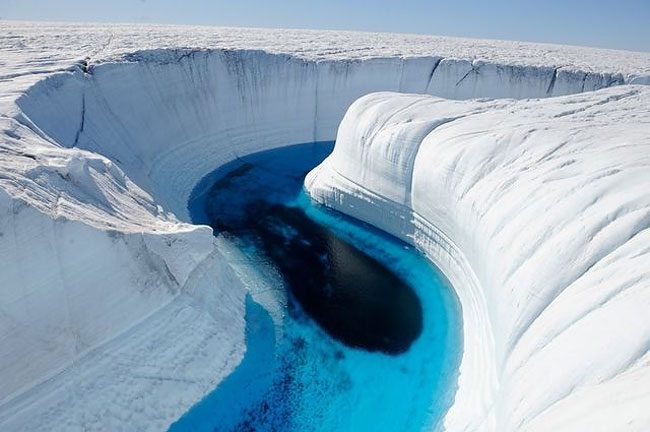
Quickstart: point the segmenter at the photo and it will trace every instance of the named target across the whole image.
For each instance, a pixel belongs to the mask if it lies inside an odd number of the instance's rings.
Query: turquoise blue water
[[[255,301],[256,291],[247,297],[246,332],[247,351],[242,362],[230,376],[169,428],[174,431],[409,431],[430,430],[438,425],[453,400],[462,345],[460,307],[452,288],[441,273],[410,246],[367,225],[312,203],[301,188],[304,175],[327,156],[333,143],[311,143],[251,155],[224,166],[205,178],[194,191],[189,207],[194,222],[235,227],[231,232],[222,232],[238,245],[252,268],[260,265],[260,247],[246,233],[246,222],[240,231],[236,224],[248,203],[262,198],[275,204],[302,210],[307,217],[387,268],[410,287],[419,299],[422,317],[422,330],[403,353],[394,354],[357,348],[343,343],[326,331],[287,294],[285,287],[278,287],[278,297],[289,297],[289,302],[280,298],[282,320],[276,319],[277,311],[267,310],[268,306]],[[275,277],[269,283],[282,284]],[[224,218],[217,224],[215,214]]]

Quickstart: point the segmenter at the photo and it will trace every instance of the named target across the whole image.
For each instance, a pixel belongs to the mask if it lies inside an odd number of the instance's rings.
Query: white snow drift
[[[194,28],[154,26],[41,25],[3,22],[0,50],[0,429],[160,429],[171,423],[236,367],[244,352],[244,299],[248,286],[227,258],[229,245],[215,242],[208,227],[190,226],[186,205],[191,189],[204,175],[238,155],[289,144],[332,139],[346,109],[356,98],[377,90],[424,93],[456,99],[549,97],[623,84],[650,82],[649,54],[506,42],[362,33]],[[406,109],[420,121],[398,129],[405,144],[383,137],[382,151],[357,152],[350,129],[310,189],[321,199],[352,196],[338,173],[358,162],[359,197],[356,215],[367,220],[379,204],[407,219],[396,225],[385,219],[371,220],[383,228],[407,235],[447,271],[462,298],[466,344],[458,399],[449,416],[448,425],[516,427],[554,419],[553,410],[578,415],[598,403],[600,392],[640,389],[625,383],[644,360],[622,367],[624,359],[641,359],[647,328],[642,323],[613,349],[639,347],[636,357],[623,350],[611,361],[585,335],[579,348],[566,334],[583,331],[579,312],[603,301],[597,288],[579,296],[571,290],[597,283],[614,291],[625,282],[598,279],[624,268],[630,277],[639,266],[618,261],[596,274],[608,261],[599,254],[631,232],[632,221],[643,213],[643,201],[634,201],[635,192],[649,181],[640,156],[636,171],[628,166],[628,156],[647,149],[647,91],[625,86],[613,91],[565,99],[528,102],[499,101],[463,103],[405,97],[424,110]],[[349,114],[365,116],[358,127],[389,133],[377,123],[405,99],[395,96],[374,96],[386,102]],[[611,301],[583,316],[607,340],[609,314],[622,326],[637,315],[611,308]],[[431,132],[450,131],[449,140],[472,152],[429,154],[418,144]],[[555,166],[538,154],[553,146],[569,149],[585,145],[587,150]],[[616,201],[552,201],[571,192],[591,197],[616,197],[636,202],[635,212]],[[550,128],[540,146],[528,146],[540,133],[506,135],[507,124],[517,129],[518,121],[535,131]],[[554,175],[548,188],[558,188],[527,205],[534,195],[528,182]],[[617,173],[603,176],[602,192],[592,192],[589,175],[608,164]],[[644,421],[634,411],[638,404],[621,402],[611,417]],[[644,261],[643,250],[628,242],[616,251]],[[582,219],[613,220],[585,242],[594,223]],[[606,133],[618,133],[623,150],[616,154]],[[489,118],[495,128],[493,139],[476,118]],[[495,178],[470,189],[470,180],[492,173]],[[546,368],[550,369],[540,385],[530,383]],[[544,263],[537,280],[528,266]],[[618,365],[627,375],[607,380]],[[536,217],[527,214],[545,203],[544,211]],[[574,353],[572,365],[559,356]],[[430,199],[416,188],[437,193]],[[626,288],[616,300],[639,288]],[[559,357],[568,365],[556,368]],[[635,308],[645,307],[636,296]],[[393,165],[379,162],[385,156]]]

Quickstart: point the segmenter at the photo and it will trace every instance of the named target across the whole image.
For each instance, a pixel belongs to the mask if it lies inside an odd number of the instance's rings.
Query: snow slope
[[[29,421],[30,430],[46,427],[116,429],[130,425],[155,430],[167,425],[203,396],[236,366],[244,352],[244,300],[247,286],[227,261],[228,245],[215,243],[209,228],[190,225],[186,205],[191,190],[204,175],[239,155],[290,144],[333,139],[344,112],[356,98],[377,90],[407,91],[461,99],[475,97],[514,98],[555,96],[622,84],[650,82],[650,54],[524,43],[366,33],[129,25],[0,23],[0,342],[0,429],[15,429]],[[496,390],[497,367],[477,400],[488,403]],[[124,410],[145,400],[155,408]],[[127,366],[147,359],[146,372]],[[182,325],[186,316],[194,316],[197,328]],[[390,199],[404,194],[398,181]],[[482,361],[490,364],[493,355],[488,348]],[[141,340],[166,341],[142,346]],[[468,300],[484,308],[479,297]],[[465,316],[466,327],[473,328],[470,316]],[[472,276],[473,266],[460,266]],[[483,282],[472,281],[476,293]],[[433,260],[449,259],[442,253]]]
[[[340,125],[334,152],[306,179],[307,189],[318,201],[369,222],[415,244],[450,276],[463,305],[464,353],[456,402],[446,418],[447,430],[549,431],[642,430],[650,429],[650,289],[650,88],[631,86],[545,100],[452,101],[425,96],[375,92],[353,103]]]

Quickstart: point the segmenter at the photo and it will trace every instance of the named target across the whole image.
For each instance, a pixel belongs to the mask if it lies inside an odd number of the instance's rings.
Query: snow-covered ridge
[[[224,262],[223,246],[215,245],[209,228],[189,225],[186,203],[192,189],[204,175],[236,156],[283,145],[333,139],[345,110],[356,98],[377,90],[425,93],[457,99],[476,97],[515,98],[555,96],[626,83],[649,81],[650,54],[521,43],[366,33],[237,29],[128,25],[2,23],[0,39],[0,279],[0,339],[9,350],[0,350],[0,425],[15,425],[26,419],[41,424],[77,425],[99,417],[108,429],[127,421],[110,413],[143,397],[169,403],[170,394],[183,394],[183,400],[154,413],[138,409],[128,421],[153,429],[169,423],[206,393],[237,364],[243,352],[244,288]],[[88,352],[100,352],[107,359],[116,352],[103,350],[106,342],[138,327],[150,338],[187,340],[187,356],[171,355],[152,345],[146,374],[155,384],[95,388],[95,394],[83,386],[104,373],[116,382],[129,375],[139,384],[143,374],[120,370],[87,372]],[[29,389],[60,371],[77,374],[80,389],[63,405],[38,399],[42,394]],[[202,332],[197,335],[151,324],[156,321],[176,322],[181,311],[201,317]],[[126,342],[111,346],[129,360],[143,355]],[[201,362],[202,377],[187,377],[184,368],[194,360]],[[209,360],[191,355],[192,342]]]
[[[370,94],[352,104],[340,126],[334,152],[307,177],[306,185],[314,199],[371,223],[416,244],[453,279],[463,306],[465,349],[456,401],[446,420],[447,430],[647,430],[650,426],[650,324],[647,319],[650,308],[650,195],[650,88],[632,86],[545,100],[517,101],[452,101],[424,96],[387,93]]]

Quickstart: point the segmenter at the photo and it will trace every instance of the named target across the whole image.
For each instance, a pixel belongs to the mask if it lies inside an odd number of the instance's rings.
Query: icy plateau
[[[650,86],[650,54],[543,44],[368,33],[131,25],[1,23],[0,28],[0,430],[164,430],[228,376],[244,357],[246,282],[229,261],[230,247],[214,238],[209,227],[190,224],[187,203],[193,188],[205,175],[240,156],[291,144],[337,140],[332,154],[308,176],[305,187],[314,200],[358,218],[413,244],[444,272],[462,303],[463,353],[455,400],[443,423],[448,431],[650,431]]]

